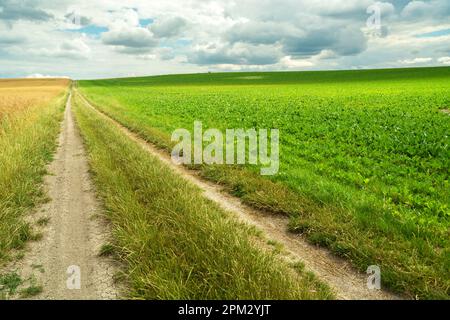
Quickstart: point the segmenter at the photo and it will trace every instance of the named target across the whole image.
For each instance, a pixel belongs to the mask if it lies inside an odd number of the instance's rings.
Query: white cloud
[[[287,57],[283,57],[280,61],[281,65],[289,69],[293,68],[295,69],[314,66],[314,63],[307,59],[294,59],[290,56],[285,56]]]
[[[410,1],[403,9],[401,13],[401,17],[405,19],[418,20],[433,21],[438,21],[442,19],[447,22],[450,14],[450,2],[447,0],[431,0],[429,1]]]
[[[450,57],[448,56],[444,57],[442,57],[438,58],[438,62],[445,65],[450,65]]]
[[[69,74],[73,77],[108,77],[133,73],[138,75],[183,72],[201,72],[207,70],[270,70],[287,69],[291,70],[314,69],[389,67],[423,65],[448,65],[449,45],[449,36],[419,38],[416,35],[449,28],[450,0],[413,1],[337,0],[324,1],[300,0],[243,0],[237,1],[215,0],[182,0],[158,1],[116,0],[103,1],[97,0],[24,0],[29,6],[12,6],[13,0],[0,0],[0,7],[8,8],[0,16],[0,61],[2,76],[25,76],[29,74]],[[376,3],[381,8],[382,36],[366,34],[367,8]],[[78,26],[67,20],[67,16],[75,12],[80,15]]]
[[[415,58],[411,59],[399,60],[399,63],[404,64],[410,65],[413,64],[421,64],[430,62],[434,59],[432,58],[429,57],[425,58]]]
[[[52,78],[64,78],[68,79],[71,77],[65,76],[58,76],[48,75],[44,75],[37,73],[26,76],[26,78],[31,79],[35,79]]]
[[[33,48],[28,51],[31,54],[38,56],[48,57],[53,58],[76,59],[88,59],[90,55],[91,51],[90,47],[80,38],[76,38],[78,39],[65,40],[57,46],[52,48],[44,47],[46,48]]]
[[[433,6],[429,3],[428,3],[421,1],[412,1],[407,4],[407,5],[402,11],[402,16],[406,18],[413,18],[426,15],[433,11]]]
[[[69,40],[65,40],[61,42],[58,46],[54,47],[38,48],[30,48],[27,52],[33,56],[52,58],[70,59],[81,60],[87,59],[90,57],[91,49],[82,39],[78,38],[78,39]]]
[[[122,27],[117,29],[116,29],[103,33],[102,38],[103,43],[107,45],[118,46],[125,50],[127,50],[123,48],[130,48],[134,49],[138,51],[143,49],[148,50],[157,46],[158,42],[154,37],[152,33],[146,28],[138,27]]]

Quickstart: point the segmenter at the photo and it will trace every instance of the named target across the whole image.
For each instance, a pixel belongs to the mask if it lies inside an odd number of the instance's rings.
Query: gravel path
[[[22,279],[34,278],[36,283],[44,288],[42,293],[32,298],[40,299],[76,300],[95,299],[118,299],[118,291],[113,280],[113,275],[117,271],[117,267],[112,259],[98,255],[102,245],[108,242],[109,228],[105,218],[101,216],[102,211],[96,199],[94,187],[90,179],[88,163],[82,140],[72,114],[70,96],[67,102],[62,129],[59,139],[59,146],[54,160],[50,165],[48,169],[50,173],[45,179],[45,185],[50,201],[40,207],[32,217],[34,223],[40,220],[48,220],[47,224],[39,229],[43,235],[42,240],[31,243],[25,257],[9,268],[13,270],[19,270]]]

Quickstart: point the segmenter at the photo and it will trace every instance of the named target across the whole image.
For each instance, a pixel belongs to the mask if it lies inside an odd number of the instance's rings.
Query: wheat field
[[[70,80],[66,79],[0,79],[0,119],[7,115],[12,115],[25,109],[45,104],[49,102],[65,90],[66,90]]]

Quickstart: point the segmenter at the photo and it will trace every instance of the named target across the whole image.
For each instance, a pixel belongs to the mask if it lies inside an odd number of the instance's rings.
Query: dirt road
[[[43,292],[33,298],[40,299],[113,299],[118,298],[118,291],[114,284],[113,276],[117,269],[112,259],[98,256],[101,246],[107,242],[109,233],[107,222],[101,215],[102,211],[95,197],[95,191],[89,176],[87,159],[82,140],[72,114],[71,107],[71,97],[68,98],[56,157],[47,170],[51,173],[45,179],[45,184],[50,201],[37,210],[32,219],[36,221],[49,221],[42,229],[43,239],[39,241],[31,243],[24,258],[18,262],[13,268],[19,270],[22,279],[35,278],[37,284],[42,285]]]

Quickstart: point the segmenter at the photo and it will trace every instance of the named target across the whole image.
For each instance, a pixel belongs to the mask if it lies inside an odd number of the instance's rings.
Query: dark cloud
[[[43,48],[34,48],[29,50],[28,53],[35,56],[51,58],[59,58],[66,59],[79,60],[88,59],[90,52],[90,47],[81,39],[74,39],[68,40],[62,42],[53,48],[49,47]]]
[[[75,12],[68,13],[64,16],[66,21],[67,21],[73,24],[81,26],[87,26],[91,24],[92,20],[88,17],[81,15],[78,13],[74,11]]]
[[[0,44],[4,46],[19,44],[23,43],[27,40],[23,37],[10,35],[0,34]]]
[[[242,42],[253,44],[273,44],[281,40],[285,36],[289,34],[293,36],[301,34],[301,31],[290,25],[282,24],[273,22],[251,21],[249,22],[236,24],[226,32],[225,39],[231,42],[231,43]]]
[[[115,49],[115,51],[121,53],[131,55],[140,55],[147,54],[153,50],[155,48],[153,47],[131,47],[121,46],[117,46]]]
[[[155,21],[150,27],[150,29],[155,36],[159,38],[167,38],[174,37],[180,35],[183,31],[187,24],[186,20],[180,17],[172,17],[167,19],[159,20]]]
[[[211,47],[198,50],[193,53],[188,57],[189,62],[201,65],[232,64],[239,65],[268,65],[277,63],[282,56],[281,52],[271,46],[254,46],[233,45],[229,46],[211,46]]]
[[[357,26],[354,27],[338,25],[332,25],[319,29],[303,30],[292,25],[280,24],[272,22],[251,22],[243,24],[239,24],[231,28],[226,34],[225,38],[232,43],[267,44],[274,44],[278,43],[282,45],[284,53],[288,55],[306,57],[314,56],[325,50],[331,50],[337,54],[345,56],[357,54],[365,50],[367,46],[367,41],[365,36]]]
[[[19,20],[41,21],[45,21],[49,20],[54,17],[45,11],[35,7],[35,1],[20,1],[4,0],[0,0],[0,20],[10,21]]]
[[[283,47],[285,52],[290,55],[299,56],[311,56],[315,55],[319,53],[326,48],[330,48],[336,42],[335,35],[334,35],[323,30],[313,30],[303,37],[291,37],[289,36],[285,39],[283,39]]]
[[[102,41],[104,44],[123,47],[123,51],[133,52],[133,51],[141,53],[157,46],[158,42],[154,37],[152,33],[147,29],[139,27],[130,27],[128,28],[123,28],[119,30],[113,30],[106,32],[102,34]],[[130,49],[124,49],[126,48],[132,48]]]
[[[392,3],[397,11],[401,11],[411,0],[390,0],[390,3]]]

